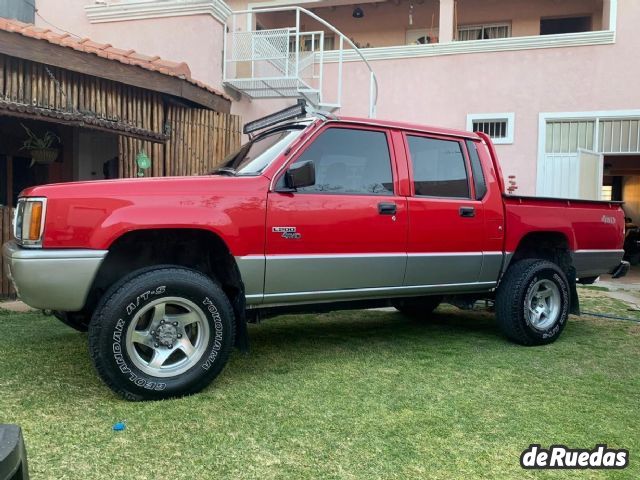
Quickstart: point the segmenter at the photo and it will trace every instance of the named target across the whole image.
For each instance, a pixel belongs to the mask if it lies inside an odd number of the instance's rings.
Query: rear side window
[[[470,198],[468,181],[464,157],[460,143],[456,141],[414,136],[407,137],[413,168],[415,194],[419,196],[462,198]]]
[[[315,185],[298,189],[298,192],[315,193],[340,194],[393,195],[393,184],[391,168],[391,161],[386,134],[384,132],[341,128],[331,128],[321,133],[294,163],[304,162],[310,160],[314,162],[316,173],[316,181]]]
[[[485,195],[487,191],[487,188],[485,179],[475,142],[467,139],[466,143],[469,154],[476,196],[476,200],[481,200]]]

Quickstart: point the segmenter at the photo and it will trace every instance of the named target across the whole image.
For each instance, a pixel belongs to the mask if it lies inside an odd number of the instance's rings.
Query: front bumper
[[[67,311],[78,311],[83,308],[90,288],[101,264],[108,252],[104,250],[74,249],[27,249],[20,247],[14,240],[4,244],[2,251],[9,278],[12,282],[20,298],[28,305],[34,308]]]

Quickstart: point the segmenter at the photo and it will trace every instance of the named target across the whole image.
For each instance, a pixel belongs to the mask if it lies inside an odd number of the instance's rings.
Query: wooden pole
[[[13,156],[6,155],[6,169],[7,177],[6,181],[7,201],[7,206],[10,208],[14,207],[13,202]]]

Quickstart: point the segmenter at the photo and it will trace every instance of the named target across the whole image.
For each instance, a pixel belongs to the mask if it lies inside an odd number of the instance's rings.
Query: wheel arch
[[[193,228],[151,228],[128,231],[117,238],[109,245],[108,252],[97,273],[88,295],[85,310],[92,312],[106,291],[114,284],[131,272],[139,269],[160,265],[175,265],[196,270],[208,276],[218,283],[231,302],[236,316],[239,341],[246,341],[242,338],[245,318],[245,301],[244,286],[236,260],[226,243],[220,236],[207,229]]]
[[[548,260],[555,263],[565,270],[565,266],[572,265],[571,250],[571,244],[569,239],[565,233],[557,231],[538,231],[528,233],[521,238],[516,248],[509,259],[510,263],[527,258],[539,258]]]
[[[536,258],[550,261],[557,265],[564,273],[569,284],[571,297],[570,302],[570,313],[579,314],[579,302],[576,285],[576,274],[571,253],[571,240],[565,233],[558,231],[539,231],[528,233],[521,238],[517,247],[512,254],[508,255],[503,271],[506,272],[509,267],[524,259],[532,259]]]

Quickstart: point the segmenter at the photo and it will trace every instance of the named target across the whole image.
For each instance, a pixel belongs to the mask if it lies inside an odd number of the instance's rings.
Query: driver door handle
[[[475,207],[464,206],[459,208],[459,215],[462,217],[475,217]]]
[[[378,210],[379,214],[384,215],[395,215],[397,212],[397,205],[394,203],[387,203],[383,202],[378,204]]]

